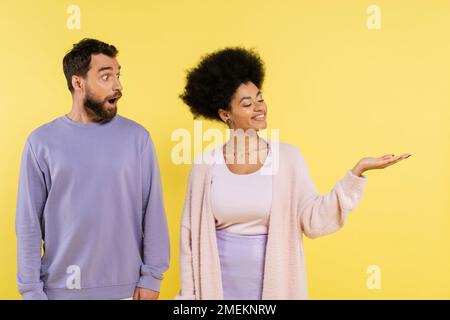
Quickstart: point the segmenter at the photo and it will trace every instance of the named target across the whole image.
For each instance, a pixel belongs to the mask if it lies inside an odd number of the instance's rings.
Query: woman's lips
[[[265,114],[261,114],[259,115],[251,118],[254,120],[259,121],[264,121],[265,119]]]

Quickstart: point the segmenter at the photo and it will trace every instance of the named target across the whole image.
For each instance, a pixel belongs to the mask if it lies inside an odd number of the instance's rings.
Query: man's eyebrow
[[[100,67],[102,68],[98,69],[97,73],[99,73],[106,70],[111,70],[114,68],[110,67]]]
[[[113,68],[109,66],[104,66],[106,67],[102,67],[96,72],[99,73],[106,70],[113,70]],[[121,69],[121,66],[119,64],[118,68],[120,72]]]

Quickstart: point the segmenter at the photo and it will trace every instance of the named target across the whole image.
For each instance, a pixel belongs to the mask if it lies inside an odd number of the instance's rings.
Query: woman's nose
[[[253,102],[254,106],[254,110],[257,111],[263,110],[263,103],[260,102],[256,100],[254,101]]]

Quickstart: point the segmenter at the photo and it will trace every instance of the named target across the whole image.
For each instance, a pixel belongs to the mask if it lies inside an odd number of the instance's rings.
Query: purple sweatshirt
[[[114,299],[132,297],[136,286],[159,291],[162,278],[169,265],[170,245],[166,218],[163,204],[159,168],[153,143],[147,130],[140,125],[117,114],[110,122],[83,124],[77,123],[64,116],[40,127],[30,134],[23,151],[19,183],[16,224],[18,248],[18,270],[17,279],[20,292],[24,299]]]

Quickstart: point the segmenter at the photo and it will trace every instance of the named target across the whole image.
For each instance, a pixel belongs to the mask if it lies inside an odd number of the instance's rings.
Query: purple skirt
[[[221,269],[222,282],[224,295],[224,300],[260,300],[262,296],[262,289],[264,270],[265,253],[267,240],[267,235],[242,235],[216,230],[217,243]]]

